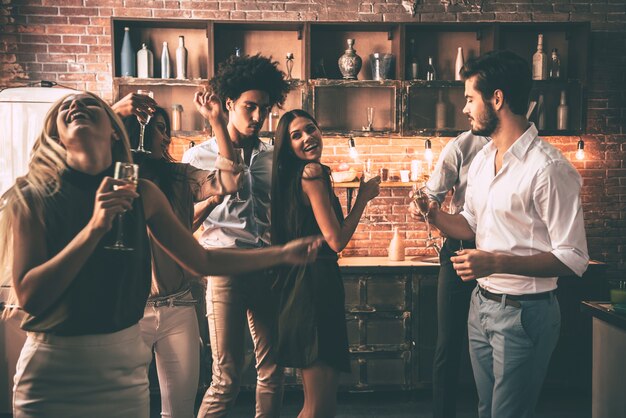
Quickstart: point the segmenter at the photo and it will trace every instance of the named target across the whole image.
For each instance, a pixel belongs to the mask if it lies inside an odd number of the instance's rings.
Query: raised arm
[[[139,195],[133,191],[122,189],[114,191],[112,186],[125,182],[107,177],[102,182],[97,192],[93,215],[88,224],[56,255],[49,259],[46,245],[44,228],[36,217],[28,214],[17,218],[13,230],[14,259],[13,266],[13,284],[20,306],[28,313],[35,316],[43,312],[57,301],[70,285],[93,252],[101,238],[111,229],[112,223],[116,215],[132,208],[131,200]]]
[[[347,245],[357,227],[367,202],[379,194],[380,177],[375,177],[366,182],[361,181],[359,191],[354,206],[342,224],[338,220],[332,205],[323,167],[318,163],[309,163],[304,169],[302,177],[302,190],[311,205],[314,215],[326,242],[333,251],[339,252]]]
[[[236,155],[227,127],[227,119],[223,109],[221,101],[217,95],[206,92],[196,92],[194,96],[194,104],[201,115],[211,124],[217,143],[220,155],[231,161],[239,162]]]
[[[156,109],[157,103],[150,97],[146,95],[141,95],[134,92],[131,92],[115,103],[111,106],[114,112],[119,116],[123,118],[132,115],[137,116],[144,120],[146,119],[148,115],[152,115]]]
[[[139,180],[140,192],[144,201],[144,207],[146,219],[149,229],[160,246],[183,267],[196,274],[203,275],[227,275],[238,274],[263,269],[279,264],[303,264],[314,260],[321,241],[320,237],[310,237],[292,241],[282,246],[276,246],[260,249],[224,249],[220,248],[204,249],[175,216],[161,191],[149,181]]]

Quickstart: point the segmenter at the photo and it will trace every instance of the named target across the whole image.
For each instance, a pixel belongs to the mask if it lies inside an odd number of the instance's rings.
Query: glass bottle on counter
[[[404,240],[399,233],[398,227],[394,227],[394,234],[389,247],[388,254],[388,258],[393,261],[403,261],[405,258],[405,245]]]
[[[436,75],[436,71],[434,66],[433,64],[433,60],[432,56],[428,56],[428,64],[426,68],[426,80],[429,81],[433,81],[437,79]]]
[[[548,77],[548,65],[547,54],[543,50],[543,34],[538,34],[538,38],[537,51],[533,54],[532,61],[532,80],[546,80]]]
[[[551,79],[559,79],[560,77],[560,69],[561,63],[560,58],[558,54],[558,50],[555,48],[552,50],[550,62],[549,77]]]

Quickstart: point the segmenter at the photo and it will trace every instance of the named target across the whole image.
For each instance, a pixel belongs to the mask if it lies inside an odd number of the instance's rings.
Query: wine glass
[[[241,198],[241,192],[239,188],[236,193],[233,195],[231,195],[230,201],[236,203],[242,203],[246,201],[246,200]],[[244,150],[243,148],[234,148],[235,154],[236,154],[240,156],[240,160],[245,167]]]
[[[367,159],[363,165],[363,181],[365,182],[371,179],[375,175],[372,171],[372,163],[371,159]],[[365,204],[365,208],[361,217],[361,222],[365,224],[372,224],[373,222],[371,218],[367,214],[368,207],[369,205],[369,201]]]
[[[116,162],[114,177],[116,179],[126,180],[128,184],[121,186],[115,186],[116,190],[120,188],[126,188],[132,190],[136,190],[138,179],[139,165],[127,162]],[[119,213],[117,216],[116,240],[114,244],[103,247],[109,250],[129,251],[133,251],[134,249],[125,245],[124,240],[124,232],[123,228],[124,220],[124,213]]]
[[[412,196],[420,213],[423,217],[426,225],[427,233],[426,248],[433,248],[439,256],[440,251],[440,247],[433,236],[428,217],[430,209],[428,196],[425,191],[425,186],[420,187],[417,183],[412,183]],[[426,201],[425,209],[419,203],[419,201]]]
[[[145,119],[138,116],[137,115],[137,119],[140,125],[140,135],[138,148],[133,150],[134,152],[144,154],[148,154],[152,153],[144,148],[144,143],[145,129],[151,118],[151,114],[149,112]],[[141,90],[137,90],[137,94],[141,95],[145,95],[151,98],[154,98],[153,92],[148,90],[143,90],[139,89]]]

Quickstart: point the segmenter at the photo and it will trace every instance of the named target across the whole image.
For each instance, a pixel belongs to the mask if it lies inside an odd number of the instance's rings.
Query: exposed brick
[[[165,17],[168,18],[188,18],[192,17],[192,11],[188,10],[163,10],[155,9],[153,12],[154,17],[157,18]]]
[[[49,52],[52,53],[86,53],[89,47],[82,45],[49,45]]]
[[[19,14],[26,15],[34,15],[53,16],[59,14],[59,7],[53,7],[31,6],[21,6],[18,8]]]
[[[59,11],[61,15],[70,16],[92,16],[98,14],[98,8],[76,7],[61,7]]]
[[[46,32],[52,34],[85,34],[85,26],[75,25],[46,25]]]

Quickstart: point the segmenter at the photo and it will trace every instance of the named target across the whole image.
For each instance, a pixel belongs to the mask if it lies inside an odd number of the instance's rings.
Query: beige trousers
[[[13,418],[149,418],[149,399],[147,369],[152,355],[141,337],[137,324],[121,331],[105,334],[65,337],[42,333],[29,332],[18,362],[14,381]]]
[[[211,385],[205,394],[198,414],[199,418],[212,417],[225,417],[234,403],[239,392],[244,365],[245,331],[248,326],[253,340],[257,374],[256,397],[256,418],[274,418],[280,415],[283,391],[283,369],[275,364],[272,342],[277,322],[275,297],[270,288],[273,278],[261,272],[233,277],[217,276],[208,277],[206,298],[210,340],[213,360]]]

